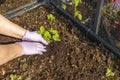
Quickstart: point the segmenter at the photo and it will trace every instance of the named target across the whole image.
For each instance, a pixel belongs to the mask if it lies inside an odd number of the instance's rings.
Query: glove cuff
[[[22,40],[29,40],[29,37],[31,32],[28,30],[27,29],[23,37],[22,36]]]

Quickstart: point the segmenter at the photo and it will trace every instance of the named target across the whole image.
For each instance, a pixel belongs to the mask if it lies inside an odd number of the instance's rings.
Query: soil
[[[112,20],[109,16],[105,15],[107,16],[104,16],[103,20],[103,24],[107,29],[110,34],[111,39],[113,43],[114,45],[115,43],[115,48],[116,46],[119,50],[120,48],[120,34],[119,36],[120,32],[120,12],[118,12],[118,14],[117,18],[113,19]]]
[[[92,42],[83,35],[81,33],[76,27],[76,25],[64,16],[59,13],[52,5],[48,4],[44,5],[46,6],[41,6],[33,11],[11,19],[11,21],[23,27],[23,28],[31,30],[31,31],[38,30],[39,26],[43,25],[44,27],[48,29],[51,27],[59,31],[61,41],[59,42],[54,42],[50,43],[47,47],[47,52],[41,55],[23,56],[17,58],[5,64],[0,66],[0,80],[10,80],[10,76],[13,74],[14,75],[18,78],[18,77],[22,77],[22,80],[120,80],[120,60],[118,57],[108,50],[101,44],[94,43]],[[0,6],[0,12],[2,13],[6,11],[7,11],[8,6],[12,6],[12,9],[15,5],[19,4],[23,4],[29,2],[29,0],[24,0],[23,3],[21,1],[23,0],[16,0],[7,0],[5,3]],[[0,42],[1,44],[10,43],[18,41],[22,41],[21,40],[14,38],[13,38],[6,36],[1,35],[0,38]],[[115,72],[115,76],[111,77],[107,77],[105,74],[108,67],[109,68],[114,72]],[[56,19],[54,21],[50,21],[46,19],[47,14],[51,13],[54,15]],[[83,14],[87,14],[86,12]]]
[[[92,1],[83,1],[81,5],[80,3],[77,7],[77,9],[82,16],[83,17],[81,21],[82,21],[90,17],[92,13],[92,9],[91,4]],[[60,2],[62,1],[54,0],[57,4],[61,4],[62,7],[62,4],[64,4],[68,7],[66,7],[66,11],[70,13],[70,14],[74,16],[74,14],[75,10],[74,12],[74,3],[72,2],[72,0],[70,2],[64,3]],[[68,4],[71,3],[73,3],[73,4],[73,5]],[[75,18],[77,18],[79,20],[76,16]],[[85,13],[87,14],[84,14]]]

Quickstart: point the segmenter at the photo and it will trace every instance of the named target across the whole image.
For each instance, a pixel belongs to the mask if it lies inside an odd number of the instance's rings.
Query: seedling
[[[74,0],[74,8],[77,8],[78,5],[82,3],[82,0]]]
[[[15,80],[16,79],[16,75],[11,74],[10,76],[10,80]]]
[[[74,0],[74,17],[76,17],[80,20],[82,20],[82,15],[77,9],[78,5],[81,4],[82,4],[82,0]]]
[[[80,20],[82,20],[82,14],[78,12],[80,11],[76,10],[75,9],[74,16],[75,17],[76,17]]]
[[[82,16],[81,12],[78,11],[77,8],[79,4],[82,4],[82,0],[74,0],[70,2],[68,3],[69,2],[65,2],[70,5],[73,5],[74,9],[74,17],[76,17],[80,20],[82,20]],[[62,7],[65,11],[67,7],[65,4],[62,4]]]
[[[50,31],[49,31],[51,35],[51,39],[53,39],[55,41],[60,41],[59,35],[57,30],[55,30],[52,28],[50,28]]]
[[[67,8],[68,7],[64,4],[62,4],[62,7],[65,11]]]
[[[10,76],[10,80],[22,80],[22,77],[20,76],[11,74]]]
[[[107,68],[106,75],[107,77],[112,76],[112,77],[116,75],[115,74],[114,71],[113,73],[111,69]]]
[[[59,35],[57,30],[55,30],[52,28],[49,29],[51,30],[47,30],[43,27],[45,26],[40,26],[39,31],[38,29],[38,33],[42,35],[45,40],[50,41],[60,41]]]
[[[52,21],[56,19],[55,18],[53,14],[48,14],[47,17],[47,19]]]

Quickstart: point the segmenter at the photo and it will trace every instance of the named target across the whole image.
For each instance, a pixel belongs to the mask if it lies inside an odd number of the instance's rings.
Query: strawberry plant
[[[42,35],[45,40],[50,41],[60,41],[59,35],[57,30],[55,30],[52,28],[49,29],[51,30],[47,30],[43,27],[45,26],[40,26],[39,31],[38,29],[38,33]]]

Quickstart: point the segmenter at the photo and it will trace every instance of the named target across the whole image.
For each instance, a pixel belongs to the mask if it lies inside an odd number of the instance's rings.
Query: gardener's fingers
[[[47,51],[45,46],[40,43],[32,42],[16,42],[19,44],[23,47],[23,53],[22,51],[21,55],[29,55],[38,54],[42,54],[42,53]]]
[[[31,35],[31,40],[43,43],[43,44],[48,45],[48,42],[43,38],[41,34],[40,33],[39,35],[37,31],[35,31],[31,32],[32,37]],[[35,38],[32,38],[33,37]]]
[[[42,42],[43,44],[48,45],[50,43],[48,42],[39,34],[38,33],[39,39],[38,41]]]
[[[22,39],[23,40],[31,41],[40,42],[46,45],[48,45],[48,42],[45,40],[44,39],[41,35],[36,32],[38,31],[34,31],[32,32],[28,30],[26,30],[26,32]]]
[[[38,53],[41,52],[46,52],[46,49],[42,48],[38,48],[37,51],[38,49]]]

